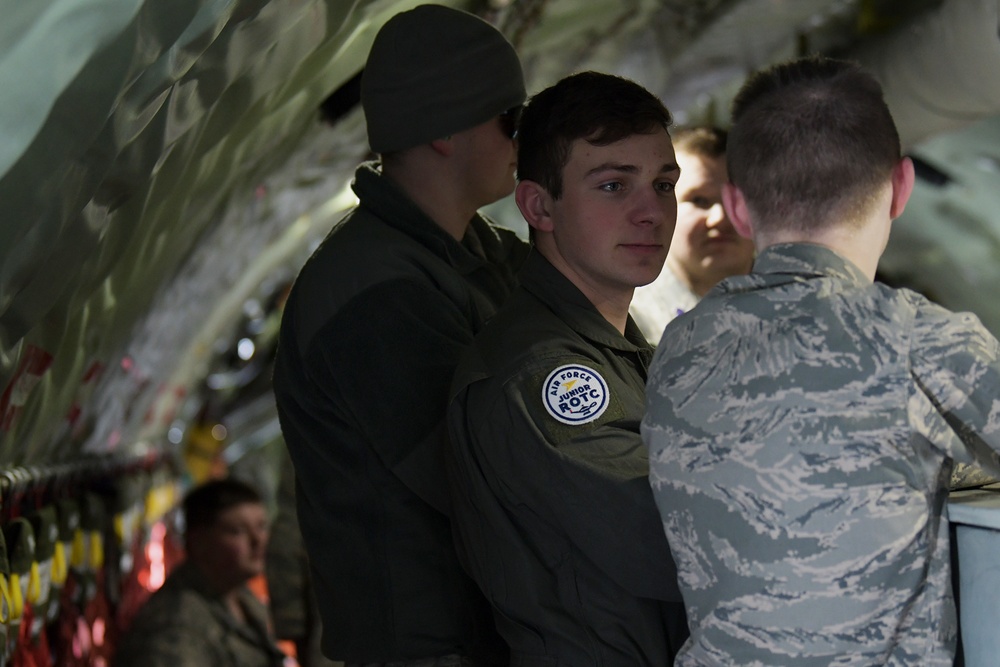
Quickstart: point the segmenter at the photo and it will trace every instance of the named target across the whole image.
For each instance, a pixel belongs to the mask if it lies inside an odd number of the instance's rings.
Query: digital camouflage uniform
[[[240,603],[247,617],[247,623],[240,623],[229,611],[222,600],[212,593],[202,574],[190,563],[181,563],[169,576],[162,587],[156,591],[139,611],[118,648],[114,661],[115,667],[272,667],[282,667],[285,656],[275,645],[268,629],[267,612],[262,603],[245,587],[240,593]]]
[[[372,164],[359,166],[353,186],[361,204],[335,227],[299,273],[284,310],[274,372],[274,389],[283,435],[296,470],[298,521],[311,563],[311,577],[322,618],[324,655],[349,662],[377,662],[458,654],[506,655],[484,598],[460,566],[454,549],[449,514],[450,499],[444,466],[445,416],[448,387],[460,354],[512,290],[528,247],[513,232],[497,228],[476,214],[461,244],[430,219]]]
[[[836,665],[952,666],[957,623],[951,590],[948,525],[944,512],[952,463],[974,461],[1000,472],[1000,365],[997,342],[971,314],[954,314],[913,293],[873,283],[856,267],[820,245],[794,244],[774,246],[760,254],[750,275],[729,278],[718,284],[694,310],[670,323],[652,364],[643,434],[651,455],[651,482],[678,570],[693,634],[675,663],[680,667],[738,665],[806,667]]]
[[[521,288],[477,338],[456,372],[448,418],[453,447],[454,522],[464,563],[494,605],[498,627],[512,649],[512,663],[522,667],[616,665],[666,667],[687,635],[676,577],[647,480],[649,461],[638,430],[644,402],[644,383],[652,349],[630,319],[623,337],[573,284],[536,251],[520,274]]]
[[[662,271],[654,282],[636,288],[630,307],[630,313],[645,337],[654,346],[658,344],[666,325],[675,318],[694,307],[700,298],[685,284],[678,278],[668,264],[664,264]]]

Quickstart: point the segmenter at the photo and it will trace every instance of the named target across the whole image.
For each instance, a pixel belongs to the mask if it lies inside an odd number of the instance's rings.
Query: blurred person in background
[[[693,307],[716,283],[728,276],[748,273],[753,262],[754,250],[752,241],[739,235],[733,227],[723,206],[722,191],[728,180],[726,161],[727,132],[714,126],[694,126],[673,132],[673,141],[681,174],[676,187],[677,205],[677,221],[664,268],[654,282],[636,288],[630,308],[631,314],[647,339],[654,345],[658,343],[667,323]]]
[[[197,486],[185,496],[182,504],[185,527],[185,560],[172,571],[161,588],[154,593],[138,612],[117,650],[114,665],[120,667],[282,667],[286,657],[275,644],[266,608],[247,586],[247,582],[263,573],[268,535],[267,511],[255,488],[235,479],[219,479]]]

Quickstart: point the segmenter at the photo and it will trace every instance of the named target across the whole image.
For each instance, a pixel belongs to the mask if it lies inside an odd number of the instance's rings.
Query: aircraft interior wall
[[[273,496],[280,440],[267,375],[282,295],[311,251],[355,200],[349,186],[355,165],[369,156],[355,85],[375,33],[388,16],[421,3],[416,0],[0,0],[0,396],[0,509],[9,520],[60,500],[96,492],[112,514],[129,515],[136,531],[160,524],[178,489],[221,466],[240,470]],[[502,28],[523,57],[530,94],[569,72],[595,68],[631,77],[663,96],[679,124],[697,121],[727,124],[728,102],[745,75],[758,66],[810,51],[857,57],[880,75],[909,151],[921,160],[923,178],[880,267],[886,279],[922,291],[947,306],[975,312],[1000,335],[1000,183],[1000,0],[801,0],[791,4],[760,0],[437,0],[481,14]],[[490,208],[499,221],[523,231],[523,224],[509,200]],[[318,108],[335,91],[340,91],[335,120],[324,121]],[[111,531],[122,547],[130,537]]]

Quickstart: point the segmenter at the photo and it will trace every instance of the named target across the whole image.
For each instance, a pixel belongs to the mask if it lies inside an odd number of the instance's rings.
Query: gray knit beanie
[[[366,119],[370,147],[376,153],[389,153],[422,144],[478,125],[525,101],[526,94],[521,66],[516,51],[500,32],[487,22],[469,13],[439,5],[422,5],[391,17],[376,35],[361,81],[361,100]]]

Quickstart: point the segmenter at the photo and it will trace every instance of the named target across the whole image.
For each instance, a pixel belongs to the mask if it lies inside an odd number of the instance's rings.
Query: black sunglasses
[[[509,138],[513,140],[517,137],[518,130],[518,126],[523,109],[523,105],[517,105],[506,110],[499,115],[500,126],[503,133]]]

